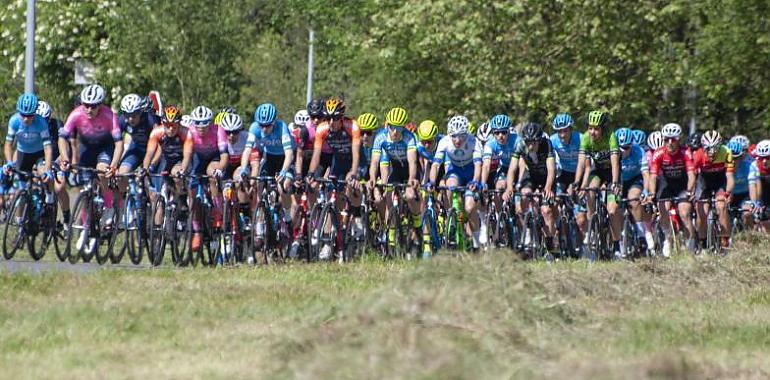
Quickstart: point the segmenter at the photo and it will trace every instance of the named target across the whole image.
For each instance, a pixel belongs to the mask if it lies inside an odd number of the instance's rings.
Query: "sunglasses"
[[[239,130],[235,130],[237,131],[226,131],[225,133],[229,136],[231,136],[239,134],[241,131]]]
[[[201,128],[209,126],[210,122],[211,121],[193,121],[193,125],[194,125],[199,128]]]
[[[679,141],[679,138],[675,137],[668,137],[664,138],[665,143],[666,142],[670,142]]]
[[[539,139],[535,139],[533,140],[525,140],[525,143],[528,145],[533,145],[539,142]]]
[[[362,136],[368,137],[368,136],[372,135],[372,131],[361,131]]]
[[[498,131],[493,131],[493,134],[496,135],[505,135],[509,134],[509,131],[500,130]]]
[[[141,115],[141,112],[137,112],[139,111],[131,113],[126,114],[126,117],[132,118],[133,117],[137,117]]]
[[[19,115],[23,118],[35,118],[33,117],[37,114],[32,113],[34,114],[21,114]]]
[[[274,126],[273,125],[273,123],[269,123],[267,124],[259,124],[260,128],[265,128]]]
[[[466,137],[468,135],[464,133],[460,134],[451,135],[452,140],[453,139],[461,139]]]
[[[631,144],[626,144],[628,145],[620,145],[620,148],[624,150],[627,150],[631,148]]]
[[[101,104],[102,103],[90,104],[85,104],[84,102],[83,106],[87,109],[93,109],[98,108]]]

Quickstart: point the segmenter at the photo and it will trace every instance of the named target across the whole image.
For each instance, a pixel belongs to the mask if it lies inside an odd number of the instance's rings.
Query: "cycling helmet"
[[[417,125],[413,122],[408,122],[404,128],[408,131],[414,134],[415,133],[417,129]]]
[[[90,104],[88,105],[98,104],[103,102],[105,98],[105,92],[104,88],[97,84],[87,85],[81,92],[80,95],[80,101],[84,104]]]
[[[756,146],[754,151],[756,156],[764,158],[770,157],[770,140],[761,140]]]
[[[121,101],[121,111],[127,114],[131,114],[145,109],[144,99],[136,94],[127,94]]]
[[[645,132],[642,130],[633,130],[632,133],[632,142],[635,144],[643,147],[646,143],[647,136]]]
[[[717,147],[722,141],[722,136],[718,131],[714,130],[707,131],[702,137],[701,140],[703,147],[707,149]]]
[[[219,113],[215,116],[214,120],[214,124],[221,125],[223,119],[226,115],[231,113],[236,114],[238,114],[237,113],[236,109],[232,107],[226,106],[221,109]]]
[[[468,133],[474,135],[475,135],[478,128],[474,123],[470,122],[468,122]]]
[[[511,128],[512,122],[510,118],[506,115],[502,114],[498,114],[491,119],[489,123],[491,130],[496,132],[497,131],[508,130]]]
[[[573,119],[570,114],[565,113],[557,114],[552,123],[552,128],[556,131],[572,127],[574,123]]]
[[[213,116],[213,112],[207,107],[202,105],[195,108],[190,115],[191,122],[197,125],[208,125],[212,120]]]
[[[238,114],[234,113],[225,113],[221,121],[220,126],[227,132],[233,132],[242,129],[243,123],[241,118]]]
[[[407,112],[404,108],[398,107],[394,107],[389,110],[386,115],[385,122],[389,125],[399,127],[405,127],[408,116]]]
[[[430,141],[436,138],[438,134],[438,127],[434,121],[430,120],[424,120],[419,124],[417,131],[417,136],[420,141]]]
[[[450,136],[454,136],[469,133],[469,122],[466,117],[461,115],[457,115],[452,117],[449,121],[447,127],[447,132]]]
[[[596,110],[597,111],[591,111],[587,116],[587,124],[590,128],[590,126],[597,126],[602,128],[606,127],[609,121],[609,115],[604,112]]]
[[[183,120],[182,119],[181,112],[178,107],[172,105],[168,105],[162,110],[161,121],[164,124],[176,124]]]
[[[26,93],[19,96],[16,105],[16,110],[22,115],[35,115],[38,107],[38,99],[36,95],[30,93]]]
[[[733,140],[728,142],[727,146],[730,150],[732,154],[733,158],[738,158],[742,156],[744,152],[740,142],[736,141]]]
[[[269,103],[263,103],[258,106],[256,110],[254,115],[254,119],[258,124],[263,125],[272,124],[276,120],[276,116],[277,112],[276,108],[273,104]]]
[[[46,119],[50,118],[52,114],[52,109],[48,103],[44,101],[39,101],[38,104],[36,111],[37,114]]]
[[[192,125],[192,121],[190,115],[182,115],[181,118],[180,124],[186,128],[188,128]]]
[[[372,113],[365,113],[358,116],[357,120],[359,127],[361,131],[373,131],[377,129],[379,125],[379,121],[376,115]]]
[[[325,106],[325,99],[314,99],[308,103],[307,108],[308,114],[313,118],[318,118],[323,116],[323,110]]]
[[[528,122],[523,125],[521,134],[523,139],[528,142],[538,140],[544,137],[543,136],[542,128],[539,123],[532,122]]]
[[[703,135],[699,132],[695,132],[689,136],[688,140],[686,144],[692,151],[694,151],[698,149],[702,146],[702,139]]]
[[[682,127],[675,123],[669,123],[665,125],[664,125],[661,131],[662,136],[665,138],[678,138],[681,136],[682,132]]]
[[[309,121],[310,117],[307,110],[303,109],[296,112],[293,121],[296,127],[297,126],[305,126],[308,121]]]
[[[334,97],[327,100],[324,105],[323,112],[323,116],[334,119],[339,119],[343,117],[346,110],[346,106],[343,100]]]
[[[628,128],[619,128],[615,133],[618,145],[622,147],[629,146],[633,144],[633,132]]]
[[[647,144],[650,149],[655,150],[656,150],[663,146],[663,142],[664,144],[662,133],[659,131],[654,131],[648,136],[647,140]]]
[[[482,143],[486,143],[489,139],[492,133],[492,129],[489,122],[486,122],[481,124],[477,131],[476,135],[477,139],[481,141]]]
[[[737,141],[741,146],[743,150],[747,150],[750,144],[750,141],[746,136],[742,135],[736,135],[731,138],[730,141]]]

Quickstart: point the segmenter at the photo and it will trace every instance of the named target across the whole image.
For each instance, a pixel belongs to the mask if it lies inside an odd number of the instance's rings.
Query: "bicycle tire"
[[[330,261],[334,260],[337,248],[336,244],[337,234],[339,230],[336,210],[328,204],[323,206],[323,207],[319,215],[320,227],[319,231],[320,235],[318,243],[319,259],[320,261],[320,251],[323,246],[326,245],[330,246],[332,251],[328,260]],[[328,223],[328,231],[326,232],[327,228]]]
[[[192,264],[193,257],[192,246],[192,236],[194,232],[192,224],[192,208],[190,208],[187,217],[181,224],[182,230],[178,230],[178,225],[174,226],[176,232],[176,236],[182,239],[178,241],[175,241],[172,245],[172,259],[177,267],[184,267]],[[181,216],[177,210],[175,225]]]
[[[65,248],[65,255],[71,264],[75,263],[82,257],[85,245],[89,242],[92,228],[91,227],[93,215],[91,215],[89,205],[91,201],[91,196],[86,193],[80,193],[77,198],[71,213],[70,225],[68,230]],[[73,238],[77,230],[81,236],[84,234],[82,247],[77,247],[77,243],[73,248]],[[76,242],[80,237],[75,239]]]
[[[139,265],[143,258],[144,244],[142,235],[144,227],[141,212],[137,207],[135,200],[127,200],[123,218],[124,222],[125,239],[128,247],[127,251],[129,259],[133,265]]]
[[[559,240],[560,248],[560,254],[561,258],[565,259],[570,257],[574,254],[573,241],[574,237],[570,228],[569,217],[562,215],[559,219],[557,227],[557,231]]]
[[[129,251],[126,222],[125,218],[126,212],[124,212],[122,208],[113,206],[114,213],[113,216],[113,222],[111,228],[107,233],[107,238],[108,236],[106,254],[103,256],[97,256],[97,263],[102,264],[108,259],[113,264],[117,264],[121,262],[123,258]],[[127,212],[128,206],[127,201],[124,203]],[[98,236],[102,236],[101,232]]]
[[[219,253],[220,242],[219,235],[213,225],[213,205],[209,204],[202,208],[203,212],[202,225],[204,229],[202,236],[202,247],[200,255],[199,255],[202,266],[213,266],[216,264],[217,256]]]
[[[26,229],[27,222],[28,224],[30,199],[29,193],[25,190],[20,190],[13,201],[13,205],[5,223],[3,235],[3,257],[7,260],[12,260],[19,248],[27,242]],[[16,231],[15,235],[9,239],[9,232]],[[16,216],[21,209],[21,217]]]
[[[623,218],[623,223],[621,231],[621,240],[622,244],[625,249],[625,253],[627,258],[633,259],[637,258],[641,256],[641,252],[639,250],[639,243],[640,243],[635,223],[633,221],[629,216]]]
[[[54,238],[56,222],[55,217],[56,209],[55,204],[43,204],[43,214],[38,217],[37,221],[33,221],[33,226],[28,231],[28,247],[30,255],[35,261],[42,259],[45,255]]]
[[[169,231],[167,227],[169,213],[166,209],[165,199],[159,194],[158,194],[151,208],[151,218],[147,221],[150,225],[149,250],[148,258],[152,266],[161,266],[165,254],[166,244],[166,236]],[[155,217],[159,211],[161,214],[161,219],[159,224],[155,224]]]
[[[601,245],[600,226],[599,216],[595,213],[590,219],[587,234],[587,245],[585,254],[588,260],[592,262],[599,261],[601,254]]]

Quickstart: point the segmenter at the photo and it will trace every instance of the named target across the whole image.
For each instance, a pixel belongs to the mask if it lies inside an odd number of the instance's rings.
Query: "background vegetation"
[[[352,113],[373,111],[381,114],[392,105],[406,105],[415,119],[431,118],[443,122],[451,113],[462,112],[479,121],[501,111],[520,119],[544,119],[562,111],[581,116],[594,107],[609,109],[618,123],[650,129],[664,122],[695,123],[701,129],[716,127],[728,134],[739,131],[759,138],[770,125],[770,32],[770,0],[633,1],[611,0],[529,0],[507,1],[461,0],[337,0],[192,0],[184,1],[38,0],[37,88],[41,97],[52,102],[61,117],[67,112],[78,89],[73,83],[74,60],[85,59],[98,67],[97,80],[110,90],[113,104],[125,93],[158,89],[171,101],[188,109],[201,102],[214,108],[234,104],[245,117],[262,101],[274,101],[285,119],[304,104],[308,27],[317,31],[315,95],[342,94],[349,102]],[[0,10],[0,115],[7,116],[13,111],[13,100],[23,90],[24,0],[12,0]]]

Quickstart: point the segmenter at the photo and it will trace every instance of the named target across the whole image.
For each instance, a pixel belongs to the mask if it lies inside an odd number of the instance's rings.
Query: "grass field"
[[[452,379],[501,378],[565,378],[576,379],[637,378],[744,379],[770,378],[770,256],[763,240],[744,241],[729,258],[680,256],[664,262],[608,263],[563,262],[550,265],[520,261],[502,252],[478,256],[440,257],[423,263],[383,262],[373,259],[349,265],[290,265],[265,268],[124,271],[116,270],[84,274],[54,273],[40,275],[0,273],[0,378],[304,378],[308,379],[369,378],[429,378]]]

